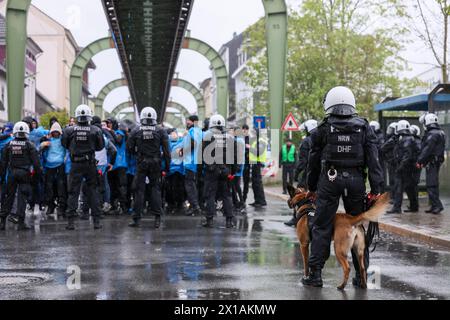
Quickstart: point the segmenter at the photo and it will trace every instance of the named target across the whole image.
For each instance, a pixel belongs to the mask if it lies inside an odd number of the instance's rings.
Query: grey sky
[[[233,32],[240,33],[264,15],[262,0],[195,0],[194,7],[189,26],[192,36],[208,42],[217,49],[232,38]],[[108,25],[104,13],[101,1],[83,0],[33,0],[32,3],[71,30],[80,45],[84,46],[97,39],[108,35]],[[121,76],[121,66],[115,50],[110,50],[96,56],[94,59],[97,69],[91,72],[91,91],[95,96],[105,84]],[[211,76],[208,63],[204,58],[193,52],[183,50],[177,67],[180,77],[196,84]],[[129,95],[127,88],[120,88],[109,95],[105,103],[106,109],[109,110],[128,99]],[[195,110],[195,99],[181,89],[174,88],[171,93],[174,100],[183,104],[191,111]],[[418,50],[416,43],[403,55],[410,60],[422,62],[430,58],[426,50]],[[408,75],[413,75],[428,68],[422,65],[410,65],[415,69]],[[297,6],[300,0],[287,0],[288,5]],[[419,42],[420,47],[424,46]]]

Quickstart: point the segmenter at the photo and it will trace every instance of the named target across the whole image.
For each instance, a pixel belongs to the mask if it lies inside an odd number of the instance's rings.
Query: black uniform
[[[234,160],[233,154],[234,146],[234,139],[222,128],[213,128],[206,132],[204,136],[203,147],[205,174],[205,190],[209,191],[205,193],[206,199],[206,215],[207,219],[212,219],[216,212],[216,196],[220,195],[223,202],[223,208],[224,214],[227,218],[227,226],[233,216],[233,209],[231,193],[231,183],[228,176],[236,174],[237,169]]]
[[[73,222],[75,218],[80,194],[81,185],[83,181],[86,185],[86,197],[96,226],[99,222],[100,210],[99,197],[97,193],[98,180],[95,153],[97,151],[101,151],[104,147],[104,140],[102,130],[96,126],[80,123],[74,126],[65,128],[63,132],[62,141],[62,145],[69,150],[71,159],[71,170],[69,174],[68,197],[68,209],[67,214],[69,221],[69,227],[73,228]]]
[[[298,186],[300,187],[307,188],[307,171],[310,151],[311,147],[311,142],[312,144],[310,133],[308,133],[306,137],[303,140],[299,148],[298,157],[298,162],[295,174],[296,179],[298,182]]]
[[[168,135],[165,129],[158,125],[141,125],[140,127],[133,130],[130,135],[126,146],[129,153],[136,156],[137,162],[137,169],[134,181],[135,199],[133,220],[138,223],[141,219],[145,200],[145,187],[147,176],[150,182],[149,186],[151,197],[151,212],[159,219],[163,212],[161,190],[161,171],[169,172],[170,168],[171,157],[168,139]],[[162,150],[166,168],[162,168],[161,149]]]
[[[31,201],[32,193],[32,177],[34,176],[40,179],[42,172],[40,165],[38,153],[34,144],[25,138],[15,138],[4,148],[1,160],[1,171],[2,181],[7,176],[5,200],[1,207],[0,216],[3,225],[12,208],[17,191],[17,215],[19,218],[19,227],[24,227],[26,204]]]
[[[392,200],[394,197],[394,191],[396,188],[396,173],[397,163],[398,159],[396,159],[394,151],[398,142],[398,136],[394,134],[386,137],[385,143],[381,146],[381,150],[383,161],[386,165],[388,172],[388,177],[391,196]]]
[[[394,152],[397,165],[395,182],[396,181],[395,187],[393,191],[394,199],[393,197],[394,203],[391,212],[401,212],[402,208],[403,192],[406,192],[410,201],[410,211],[418,211],[418,195],[415,194],[416,188],[414,187],[416,176],[416,171],[415,166],[417,159],[417,155],[418,151],[416,142],[413,136],[409,132],[405,132],[399,134],[397,143]]]
[[[377,138],[377,142],[376,143],[379,155],[380,164],[383,172],[383,177],[385,177],[385,167],[383,154],[381,149],[383,145],[385,142],[385,138],[384,133],[380,130],[374,131],[374,132]]]
[[[368,169],[371,192],[377,194],[382,190],[383,180],[382,172],[379,162],[376,136],[366,120],[356,116],[335,116],[331,115],[325,119],[321,125],[311,135],[312,144],[308,166],[308,187],[311,192],[317,192],[316,212],[312,233],[311,255],[308,266],[313,270],[321,270],[330,254],[330,247],[333,231],[333,224],[341,195],[343,199],[345,209],[348,214],[357,215],[363,212],[366,188],[364,169]],[[327,172],[331,169],[336,170],[337,176],[334,181],[330,181]],[[352,249],[353,263],[358,274],[359,272],[358,259]],[[368,266],[368,248],[365,250],[366,269]]]
[[[418,163],[426,167],[426,180],[427,190],[431,204],[431,211],[438,213],[444,209],[443,205],[439,198],[439,171],[441,166],[444,161],[445,144],[446,142],[445,133],[440,128],[438,124],[433,124],[428,126],[424,137],[420,154],[418,158]]]

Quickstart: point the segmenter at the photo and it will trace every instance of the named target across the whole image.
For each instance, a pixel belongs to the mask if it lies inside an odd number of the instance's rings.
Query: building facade
[[[212,83],[212,78],[207,78],[209,79],[205,79],[201,84],[200,82],[200,89],[202,93],[205,105],[205,116],[206,118],[210,118],[213,113],[214,115],[216,109],[214,110],[215,101],[213,102],[214,97]]]

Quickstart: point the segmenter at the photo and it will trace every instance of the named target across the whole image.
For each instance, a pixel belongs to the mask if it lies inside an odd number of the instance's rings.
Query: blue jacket
[[[1,135],[0,138],[0,161],[2,156],[3,150],[9,142],[13,140],[15,138],[9,135]]]
[[[198,159],[201,154],[202,150],[202,145],[203,133],[201,129],[197,127],[193,127],[189,129],[188,134],[183,138],[184,158],[183,163],[185,169],[197,173],[197,165],[202,163]],[[192,141],[196,142],[195,143],[195,147],[192,151]]]
[[[242,176],[244,171],[245,157],[245,141],[244,139],[240,137],[236,137],[237,148],[239,151],[239,148],[241,152],[237,151],[236,157],[240,155],[241,155],[241,159],[237,159],[238,161],[238,163],[240,163],[238,171],[235,174],[235,176],[240,177]]]
[[[182,149],[183,147],[183,139],[180,139],[176,141],[170,141],[170,152],[172,153],[169,176],[177,172],[183,175],[185,174],[185,172],[184,168],[183,161],[179,156],[174,154],[175,150],[178,149]]]
[[[122,138],[122,142],[120,145],[116,145],[117,150],[117,154],[115,163],[113,169],[114,170],[120,168],[127,168],[126,146],[126,137],[125,133],[121,130],[117,130],[116,132],[115,130],[116,135],[120,135],[124,138]]]
[[[136,169],[137,163],[136,158],[135,156],[128,153],[127,154],[127,164],[128,162],[127,170],[126,174],[129,175],[135,176],[136,174]]]
[[[51,143],[49,147],[44,150],[43,155],[43,162],[44,168],[56,168],[64,164],[66,156],[66,149],[62,146],[61,142],[61,138],[51,138],[49,139],[50,143]]]
[[[49,134],[49,131],[44,129],[42,126],[39,127],[31,131],[29,136],[29,140],[35,145],[37,150],[39,150],[41,138]]]

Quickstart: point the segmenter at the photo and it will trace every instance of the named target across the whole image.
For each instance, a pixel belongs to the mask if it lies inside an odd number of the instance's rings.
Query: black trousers
[[[249,190],[249,186],[251,179],[251,167],[249,164],[245,164],[242,178],[243,182],[243,199],[244,203],[246,202]]]
[[[211,218],[215,215],[216,211],[216,196],[220,194],[220,197],[223,201],[223,205],[224,215],[227,217],[233,217],[233,209],[231,193],[231,186],[226,174],[223,174],[218,170],[211,168],[207,168],[205,175],[205,182],[206,210],[206,216]]]
[[[17,210],[16,214],[21,222],[23,222],[25,218],[26,203],[32,201],[32,192],[31,179],[28,171],[20,169],[16,170],[8,176],[7,181],[5,185],[5,202],[1,205],[0,218],[6,218],[10,214],[13,206],[16,194],[17,192]]]
[[[241,186],[241,177],[239,176],[235,176],[234,180],[231,182],[232,188],[232,196],[233,204],[235,208],[240,208],[244,205],[245,201],[244,200],[242,191]]]
[[[129,210],[132,206],[132,199],[136,198],[135,197],[135,191],[133,187],[134,185],[134,180],[135,176],[130,174],[127,174],[127,198],[126,205]]]
[[[187,196],[187,200],[188,200],[191,206],[191,208],[195,208],[193,209],[199,208],[199,195],[197,187],[197,175],[195,172],[186,169],[185,172],[185,188]],[[206,177],[205,180],[205,189],[208,190],[206,187]]]
[[[395,191],[396,175],[396,165],[391,162],[385,162],[387,163],[388,179],[390,189],[390,193],[391,199],[394,199],[395,195]]]
[[[437,163],[429,163],[426,168],[426,182],[427,190],[432,209],[444,209],[443,205],[439,197],[439,173],[441,164]]]
[[[333,234],[335,215],[339,205],[339,201],[342,196],[346,213],[354,216],[364,212],[365,193],[366,189],[363,174],[359,169],[338,170],[338,176],[334,182],[330,182],[326,174],[321,175],[319,181],[317,194],[316,209],[312,231],[311,255],[309,262],[309,267],[313,269],[322,269],[330,254],[330,246]],[[359,272],[359,265],[356,253],[352,251],[353,264],[358,274]],[[369,251],[366,247],[365,256],[365,264],[367,269],[369,264]],[[348,178],[341,175],[345,171],[349,173]]]
[[[185,200],[184,176],[180,172],[176,172],[166,177],[166,200],[167,204],[171,207],[181,207]]]
[[[406,193],[408,197],[410,204],[410,209],[416,211],[419,207],[418,194],[419,188],[418,190],[418,185],[420,178],[420,171],[415,168],[411,168],[409,171],[402,173],[402,184],[404,184],[404,190]]]
[[[86,184],[85,195],[94,220],[99,218],[100,213],[99,202],[99,197],[97,192],[98,184],[98,177],[97,168],[94,162],[73,162],[69,176],[68,195],[68,206],[67,215],[69,220],[73,220],[76,215],[81,188],[83,181]]]
[[[266,202],[263,184],[261,171],[263,166],[260,164],[253,164],[251,167],[251,175],[253,194],[254,192],[255,203],[263,205],[264,205],[268,204]]]
[[[283,191],[286,192],[287,192],[287,187],[288,183],[292,185],[294,184],[294,179],[295,167],[295,163],[291,163],[293,164],[282,164],[282,179]]]
[[[159,216],[163,214],[161,190],[161,170],[160,165],[151,164],[151,163],[142,162],[137,165],[137,170],[134,182],[135,198],[133,219],[137,221],[141,219],[145,203],[146,203],[145,195],[146,191],[146,178],[148,177],[150,183],[147,186],[147,191],[150,196],[150,210],[152,214]]]
[[[127,183],[128,183],[126,174],[127,168],[118,168],[114,170],[109,172],[108,173],[108,180],[110,185],[111,191],[111,204],[115,204],[117,200],[122,208],[126,208],[127,204]]]
[[[58,206],[60,210],[65,211],[67,208],[67,180],[65,170],[65,164],[55,168],[46,168],[46,171],[44,175],[45,187],[45,200],[47,207],[54,208],[55,199],[57,196],[58,202]]]

